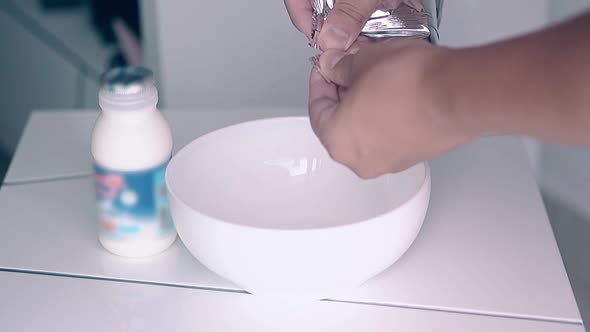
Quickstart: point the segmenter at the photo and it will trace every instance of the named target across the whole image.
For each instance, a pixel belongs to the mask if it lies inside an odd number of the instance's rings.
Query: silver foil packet
[[[400,37],[423,39],[430,37],[430,30],[428,26],[428,19],[424,9],[417,10],[405,4],[401,4],[395,8],[388,8],[383,6],[374,12],[362,30],[361,35],[371,38]],[[318,48],[317,41],[317,36],[322,27],[323,23],[337,0],[312,0],[313,13],[312,22],[312,41],[310,44],[313,48]]]

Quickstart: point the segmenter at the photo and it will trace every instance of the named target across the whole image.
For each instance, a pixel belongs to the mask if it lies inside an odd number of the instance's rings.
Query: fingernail
[[[336,27],[330,27],[326,29],[323,29],[320,33],[320,39],[322,43],[321,46],[325,49],[338,49],[345,50],[350,46],[349,43],[351,43],[350,39],[350,35],[344,30],[340,28]]]
[[[331,81],[328,77],[328,76],[323,73],[320,67],[320,59],[319,61],[320,55],[315,55],[309,59],[313,67],[313,70],[319,74],[326,83],[331,83]]]

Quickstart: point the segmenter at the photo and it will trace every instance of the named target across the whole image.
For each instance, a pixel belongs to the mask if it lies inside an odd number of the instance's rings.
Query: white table
[[[130,283],[49,276],[22,273],[0,272],[0,288],[3,296],[0,302],[0,320],[3,331],[173,331],[340,331],[344,332],[373,331],[470,331],[493,332],[499,331],[530,332],[584,332],[581,325],[495,317],[448,313],[436,311],[318,301],[304,304],[263,301],[251,295]]]
[[[33,112],[25,128],[12,162],[4,180],[5,184],[32,182],[40,180],[75,177],[91,174],[90,148],[91,134],[98,113],[90,111],[42,111]],[[230,111],[222,112],[225,116],[220,116],[218,111],[181,112],[180,116],[164,112],[174,134],[174,153],[196,137],[212,130],[240,122],[262,118],[277,116],[306,115],[306,110],[286,108],[274,109],[242,109],[238,111]]]
[[[432,162],[432,199],[424,226],[415,243],[400,261],[353,293],[334,300],[354,302],[358,305],[374,307],[424,309],[478,317],[491,316],[559,323],[564,329],[582,324],[572,291],[522,145],[516,138],[485,138],[453,152]],[[130,260],[110,255],[101,248],[96,238],[94,199],[90,173],[89,136],[96,113],[46,112],[32,115],[0,194],[0,269],[55,274],[77,277],[95,277],[119,284],[115,280],[219,290],[239,290],[235,286],[209,271],[192,258],[179,240],[169,251],[150,259]],[[276,111],[241,110],[229,112],[165,112],[173,129],[177,149],[199,135],[221,126],[245,120],[276,115]],[[280,110],[279,115],[304,114],[304,110]]]

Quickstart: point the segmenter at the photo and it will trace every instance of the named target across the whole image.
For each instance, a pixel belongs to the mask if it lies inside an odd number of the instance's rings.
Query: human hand
[[[451,111],[452,106],[446,97],[441,79],[446,59],[450,50],[434,46],[424,41],[393,39],[388,41],[364,44],[353,54],[337,50],[328,50],[319,57],[320,73],[317,67],[313,68],[310,80],[310,94],[309,109],[312,128],[333,159],[347,166],[362,178],[373,178],[387,173],[400,171],[466,143],[478,135],[459,126]],[[332,82],[327,82],[324,77]]]
[[[317,42],[320,50],[335,49],[347,50],[357,39],[364,26],[372,14],[378,9],[393,9],[404,3],[418,10],[423,10],[422,0],[337,0],[326,19],[319,34]],[[312,24],[312,1],[324,1],[322,0],[284,0],[288,12],[292,22],[297,29],[306,35],[311,42]]]

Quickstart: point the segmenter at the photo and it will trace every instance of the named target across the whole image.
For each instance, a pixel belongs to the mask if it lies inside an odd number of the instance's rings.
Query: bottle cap
[[[99,103],[102,109],[115,109],[128,110],[147,107],[157,104],[158,97],[157,90],[154,83],[152,71],[144,67],[134,67],[117,67],[110,70],[103,74],[101,78],[101,88],[99,94]]]

